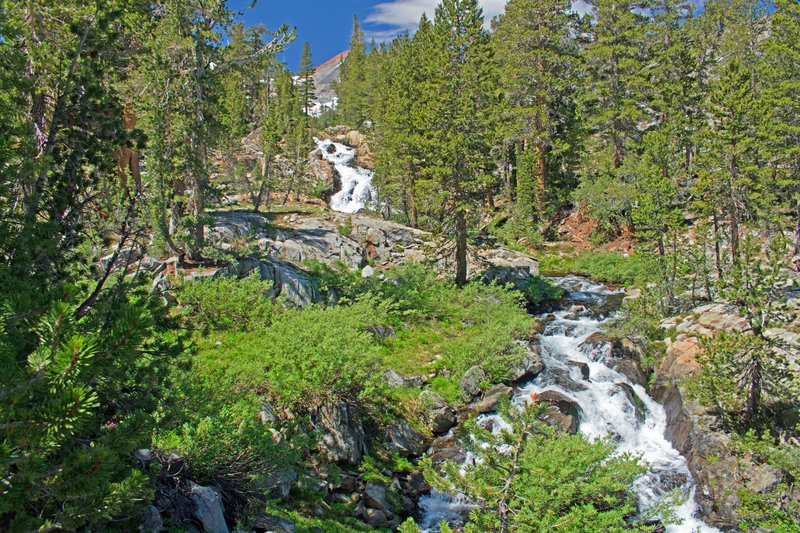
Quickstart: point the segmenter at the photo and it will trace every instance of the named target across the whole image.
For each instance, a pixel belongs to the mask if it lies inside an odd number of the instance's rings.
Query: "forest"
[[[0,12],[0,493],[0,532],[444,531],[714,531],[791,532],[800,529],[800,129],[800,2],[796,0],[653,0],[592,0],[583,16],[567,0],[508,0],[503,14],[487,22],[477,0],[444,0],[410,32],[386,42],[367,42],[357,17],[329,106],[319,102],[311,47],[306,41],[297,73],[277,58],[299,35],[292,22],[251,26],[224,0],[3,0]],[[614,431],[596,436],[574,398],[598,371],[599,358],[614,359],[616,397],[626,395],[641,426],[658,410],[683,473],[646,503],[640,488],[654,462],[625,448]],[[318,172],[336,145],[349,145],[377,194],[357,215],[337,213],[330,207],[338,177]],[[552,324],[586,325],[590,312],[593,328],[574,353],[603,354],[588,362],[568,361],[581,383],[543,390],[526,388],[550,378]],[[459,510],[428,525],[432,500]],[[525,265],[522,279],[507,258]]]

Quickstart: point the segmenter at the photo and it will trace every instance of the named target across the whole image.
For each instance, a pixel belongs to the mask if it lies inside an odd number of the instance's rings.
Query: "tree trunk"
[[[456,281],[457,285],[462,286],[466,284],[467,280],[467,230],[466,215],[463,209],[457,207],[456,212]]]
[[[763,372],[761,358],[760,354],[754,352],[751,356],[751,363],[750,388],[747,401],[747,413],[752,418],[756,416],[758,412],[761,400]]]
[[[192,178],[193,193],[192,212],[194,226],[189,255],[194,259],[199,259],[204,245],[204,224],[202,220],[205,208],[205,191],[207,184],[205,165],[206,161],[205,144],[205,118],[204,113],[205,93],[203,84],[205,71],[205,61],[202,42],[198,39],[195,44],[195,53],[196,113],[196,119],[193,143],[193,148],[197,158]]]
[[[740,216],[738,206],[738,192],[735,183],[737,176],[737,169],[736,156],[731,157],[731,173],[729,178],[730,198],[730,211],[729,215],[730,223],[731,257],[734,265],[738,264],[739,260],[739,228]]]
[[[721,263],[720,237],[719,234],[719,225],[717,215],[715,210],[712,217],[713,221],[714,238],[715,256],[715,264],[717,271],[719,280],[723,280],[723,273]]]
[[[795,242],[793,255],[797,255],[800,254],[800,198],[798,198],[797,205],[797,220],[795,232]]]
[[[264,197],[265,184],[267,189],[265,207],[268,207],[271,190],[271,180],[269,175],[270,171],[270,163],[271,157],[265,154],[262,164],[262,178],[258,193],[254,201],[253,211],[257,213]]]
[[[418,228],[418,211],[416,195],[416,180],[414,176],[414,173],[416,170],[412,164],[409,191],[410,209],[411,217],[410,221],[413,228]]]

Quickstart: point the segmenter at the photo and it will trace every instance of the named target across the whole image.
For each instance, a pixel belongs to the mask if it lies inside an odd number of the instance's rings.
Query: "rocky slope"
[[[689,461],[690,470],[698,485],[696,499],[706,520],[710,523],[725,530],[737,528],[741,518],[737,511],[741,503],[738,492],[743,487],[755,493],[768,492],[781,481],[780,472],[771,466],[757,463],[754,459],[734,456],[731,452],[731,436],[720,430],[718,420],[689,395],[686,385],[687,379],[699,369],[700,338],[722,331],[747,331],[747,323],[737,312],[737,307],[723,303],[712,303],[696,307],[681,317],[671,317],[660,324],[666,330],[675,332],[674,337],[666,339],[666,352],[653,377],[649,393],[664,406],[668,417],[666,436]],[[796,371],[800,370],[800,356],[797,349],[800,345],[800,335],[787,329],[769,330],[768,335],[779,337],[786,342]],[[785,429],[797,426],[799,405],[787,408],[781,415],[779,422]],[[789,295],[788,304],[796,309],[800,308],[799,295]]]

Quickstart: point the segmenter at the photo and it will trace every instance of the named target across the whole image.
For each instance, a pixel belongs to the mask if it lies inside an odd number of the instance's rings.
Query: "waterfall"
[[[670,494],[677,492],[682,503],[673,510],[681,523],[667,525],[667,533],[719,532],[695,517],[697,507],[694,501],[695,486],[686,461],[664,436],[667,423],[663,407],[650,398],[642,386],[630,382],[627,377],[608,366],[611,356],[609,343],[584,343],[589,336],[602,331],[609,318],[601,316],[598,311],[615,292],[581,278],[567,277],[550,280],[566,288],[574,305],[570,310],[556,312],[540,337],[541,355],[546,369],[533,380],[521,386],[512,399],[512,405],[523,408],[534,394],[549,390],[558,391],[578,403],[582,411],[579,431],[590,439],[601,438],[610,435],[617,448],[616,454],[631,453],[641,456],[649,465],[648,471],[637,480],[633,488],[641,510],[648,509]],[[454,498],[434,492],[419,501],[422,512],[421,527],[432,531],[441,520],[456,522],[470,506],[464,498]],[[492,419],[492,431],[508,430],[509,425],[496,414],[487,414],[478,419]],[[581,370],[582,365],[589,367],[588,380]],[[631,390],[640,401],[636,402],[631,396]]]
[[[331,209],[346,213],[356,213],[372,202],[377,201],[377,191],[372,185],[373,171],[350,165],[355,157],[355,149],[331,140],[320,140],[315,138],[315,143],[322,153],[324,159],[334,164],[334,166],[340,177],[342,186],[341,190],[331,198]]]

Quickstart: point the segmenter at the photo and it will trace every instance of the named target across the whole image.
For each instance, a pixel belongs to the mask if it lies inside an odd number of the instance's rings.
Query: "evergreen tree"
[[[561,433],[537,420],[543,409],[534,404],[519,411],[507,405],[501,409],[501,414],[513,429],[495,434],[479,427],[472,419],[466,424],[462,441],[478,459],[466,468],[449,462],[444,465],[440,475],[427,460],[424,474],[437,490],[452,494],[464,493],[476,504],[464,531],[471,532],[545,531],[560,528],[566,531],[588,531],[623,532],[630,528],[625,518],[635,509],[635,500],[630,491],[632,483],[645,469],[636,459],[626,454],[614,456],[613,445],[602,439],[591,443],[581,436]]]
[[[800,254],[800,97],[800,14],[800,4],[795,0],[777,0],[774,4],[776,9],[772,15],[770,36],[763,46],[765,51],[761,77],[764,81],[765,107],[768,113],[766,121],[768,141],[777,186],[782,190],[784,202],[793,205],[796,213],[794,255]]]
[[[597,143],[593,150],[593,158],[610,158],[614,169],[621,166],[627,153],[634,148],[640,139],[642,122],[650,118],[646,108],[646,85],[643,68],[647,62],[645,30],[645,17],[637,12],[645,6],[633,0],[596,0],[593,4],[594,25],[592,29],[593,38],[586,50],[586,62],[591,84],[590,90],[584,91],[583,100],[588,115],[589,125],[595,132],[594,138]]]
[[[356,16],[354,14],[352,35],[349,44],[350,48],[347,56],[340,68],[340,74],[336,89],[338,100],[338,109],[344,121],[354,127],[359,127],[365,118],[366,109],[365,104],[366,96],[365,91],[366,61],[367,53],[362,30]]]
[[[311,113],[311,109],[316,96],[316,90],[313,76],[315,71],[309,43],[305,42],[303,49],[298,74],[298,83],[299,95],[303,111],[308,117]]]
[[[517,174],[517,202],[526,214],[531,215],[535,210],[541,217],[545,207],[545,194],[549,159],[567,148],[556,137],[557,123],[561,118],[557,112],[561,99],[570,97],[570,90],[574,84],[578,57],[577,43],[575,37],[578,32],[576,15],[572,12],[570,2],[559,0],[511,0],[506,6],[505,13],[493,22],[494,33],[493,42],[497,55],[501,85],[506,94],[507,104],[502,123],[508,126],[504,134],[506,143],[527,149],[516,155],[518,159],[531,159],[531,172],[522,172],[521,164]]]
[[[454,219],[456,242],[456,282],[463,285],[467,278],[467,217],[473,194],[483,190],[491,164],[490,151],[494,141],[492,119],[495,103],[493,92],[496,82],[494,65],[487,32],[483,28],[482,10],[476,0],[445,0],[436,7],[431,43],[431,56],[425,67],[427,82],[424,87],[425,95],[428,146],[426,151],[424,172],[439,188],[444,206]]]
[[[432,25],[423,13],[417,32],[412,40],[405,34],[397,38],[392,44],[383,63],[376,87],[376,101],[372,112],[375,119],[375,138],[378,154],[376,161],[376,182],[380,187],[383,201],[403,207],[408,224],[419,228],[421,210],[425,201],[422,197],[424,176],[422,170],[426,152],[430,147],[425,136],[427,125],[424,92],[426,85],[424,65],[431,50],[429,46]]]
[[[284,25],[275,32],[271,41],[252,53],[237,57],[223,58],[222,37],[235,21],[236,13],[228,9],[225,0],[198,2],[191,0],[171,0],[160,6],[152,26],[141,28],[141,40],[149,45],[151,53],[147,60],[140,63],[132,82],[145,97],[142,102],[143,122],[150,137],[154,140],[151,169],[159,184],[159,202],[157,218],[162,235],[173,252],[199,256],[204,245],[205,209],[210,176],[209,152],[221,135],[213,96],[219,92],[220,79],[229,69],[238,68],[275,54],[295,38],[294,30]],[[177,235],[185,239],[186,249],[174,241]]]
[[[754,194],[760,182],[758,165],[759,153],[762,147],[759,138],[759,126],[763,117],[762,107],[752,88],[750,72],[742,69],[738,61],[730,61],[709,97],[713,126],[707,133],[705,150],[698,159],[700,179],[695,186],[699,197],[696,206],[715,217],[718,210],[727,216],[731,259],[734,264],[739,260],[739,243],[743,219],[753,208]]]

